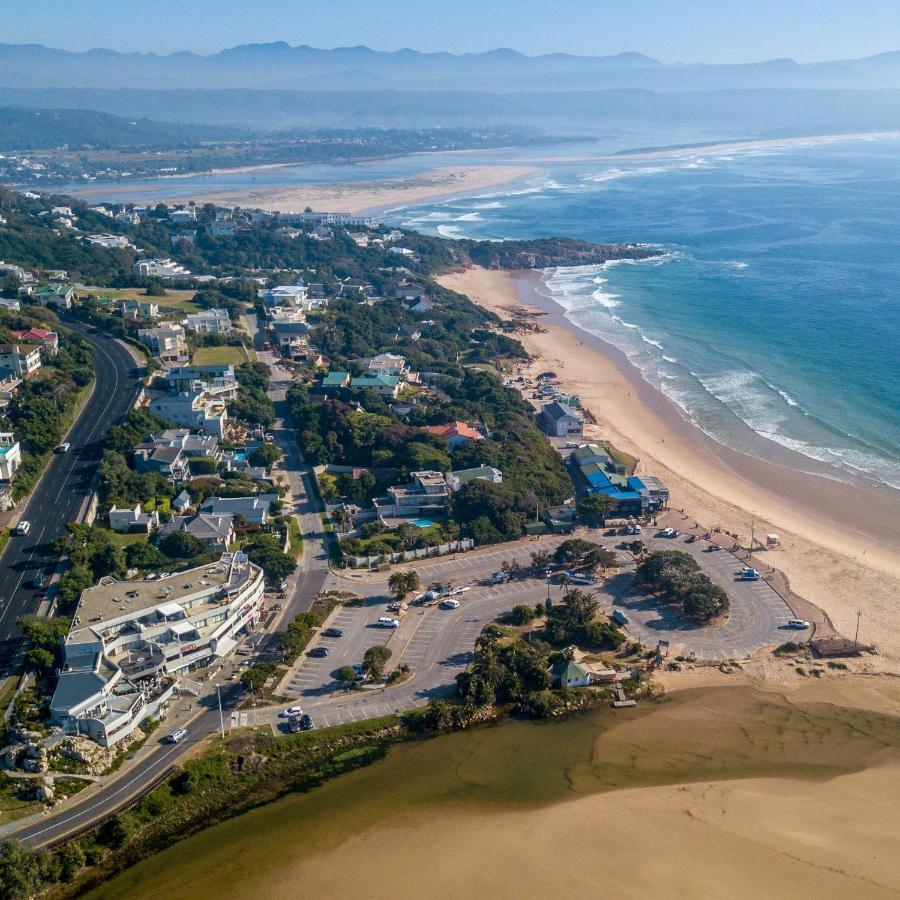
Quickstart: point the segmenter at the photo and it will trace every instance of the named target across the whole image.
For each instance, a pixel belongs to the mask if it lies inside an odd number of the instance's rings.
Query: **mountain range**
[[[658,91],[744,89],[867,89],[900,88],[900,51],[870,57],[800,64],[788,58],[726,65],[668,64],[634,52],[598,57],[556,53],[529,57],[509,48],[468,54],[423,53],[407,49],[388,53],[363,46],[326,49],[277,43],[239,45],[207,56],[186,51],[165,55],[97,49],[79,53],[37,45],[0,44],[0,86],[11,88],[49,88],[213,89],[234,88],[327,91],[393,90],[490,91],[498,93],[532,91],[635,89]]]

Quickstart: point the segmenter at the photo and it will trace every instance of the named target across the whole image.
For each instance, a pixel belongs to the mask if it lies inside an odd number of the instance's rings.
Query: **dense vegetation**
[[[652,553],[638,565],[635,575],[635,585],[661,595],[669,601],[679,606],[686,618],[701,624],[726,615],[729,610],[729,600],[727,594],[720,586],[713,584],[709,577],[700,571],[700,566],[692,556],[682,551],[671,550]]]

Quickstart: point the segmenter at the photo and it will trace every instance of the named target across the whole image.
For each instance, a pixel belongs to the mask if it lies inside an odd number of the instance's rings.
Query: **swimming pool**
[[[410,524],[416,527],[423,528],[427,528],[432,526],[435,524],[432,520],[425,518],[420,518],[411,520]]]

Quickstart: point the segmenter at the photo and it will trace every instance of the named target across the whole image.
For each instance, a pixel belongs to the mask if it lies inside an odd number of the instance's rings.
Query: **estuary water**
[[[388,211],[389,222],[445,236],[496,240],[560,235],[598,241],[634,241],[658,245],[666,254],[652,261],[548,270],[543,275],[544,289],[562,308],[570,321],[621,349],[643,377],[675,403],[686,418],[715,440],[737,450],[746,450],[751,430],[769,446],[795,450],[798,467],[844,481],[864,481],[880,490],[900,489],[900,140],[871,138],[858,141],[682,151],[673,155],[589,159],[559,156],[532,180],[478,196]]]

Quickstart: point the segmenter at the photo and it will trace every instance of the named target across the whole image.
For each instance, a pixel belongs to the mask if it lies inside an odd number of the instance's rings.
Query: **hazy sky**
[[[853,57],[900,49],[900,0],[26,0],[0,0],[0,42],[36,43],[76,50],[104,47],[122,50],[170,52],[182,49],[208,52],[241,43],[279,41],[323,47],[362,44],[387,51],[408,47],[425,51],[480,51],[505,46],[530,55],[558,51],[599,56],[634,49],[667,62],[737,62],[789,56],[800,61]]]

